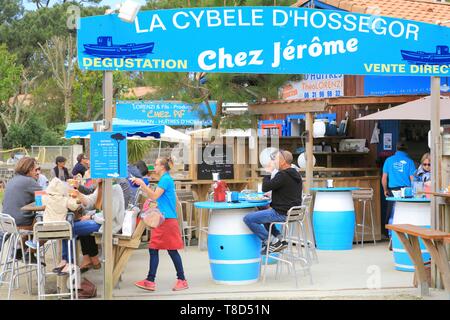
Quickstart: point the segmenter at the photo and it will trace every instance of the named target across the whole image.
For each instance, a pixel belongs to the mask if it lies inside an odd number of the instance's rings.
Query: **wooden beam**
[[[352,105],[391,104],[399,104],[413,101],[425,96],[426,95],[397,95],[395,96],[353,96],[329,98],[316,100],[308,100],[276,101],[265,103],[255,104],[251,104],[247,107],[249,111],[255,114],[289,114],[313,112],[325,112],[330,106],[345,105]]]
[[[358,104],[387,104],[391,103],[393,104],[400,103],[404,103],[416,100],[426,95],[399,95],[397,96],[354,96],[342,97],[330,98],[326,99],[327,106],[345,105]]]
[[[284,114],[297,113],[318,112],[322,112],[326,110],[327,104],[325,100],[310,100],[308,101],[278,102],[259,104],[249,105],[248,110],[255,114]]]

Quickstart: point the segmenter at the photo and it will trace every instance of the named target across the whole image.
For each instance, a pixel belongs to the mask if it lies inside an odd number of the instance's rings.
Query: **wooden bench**
[[[418,237],[420,237],[430,254],[440,273],[445,290],[448,294],[450,300],[450,266],[444,243],[450,243],[450,234],[448,233],[407,224],[399,224],[397,225],[386,225],[386,229],[389,229],[395,231],[405,248],[414,264],[416,275],[418,279],[419,289],[420,295],[429,295],[429,291],[424,264],[422,258],[420,246]]]
[[[113,287],[116,286],[120,278],[120,276],[124,270],[134,250],[138,248],[141,242],[141,238],[146,228],[146,226],[142,220],[140,220],[132,236],[125,236],[121,234],[113,234],[113,259],[114,263],[113,268]],[[102,241],[102,233],[96,232],[94,234],[96,243],[101,245]]]

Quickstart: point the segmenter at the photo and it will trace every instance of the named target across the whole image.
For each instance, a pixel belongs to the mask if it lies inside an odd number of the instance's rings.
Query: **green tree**
[[[7,24],[8,24],[15,20],[19,18],[23,13],[24,8],[23,8],[21,0],[0,0],[0,25]]]
[[[64,109],[65,123],[68,124],[71,120],[71,107],[72,91],[75,78],[75,68],[74,68],[76,53],[76,46],[74,38],[70,35],[66,37],[60,37],[54,36],[43,45],[39,43],[39,45],[46,60],[46,65],[51,71],[52,75],[55,80],[58,87],[62,92],[64,99]]]
[[[6,24],[0,24],[0,43],[7,43],[10,50],[17,54],[19,63],[27,67],[32,67],[42,71],[41,67],[43,58],[40,52],[38,43],[44,44],[54,36],[67,36],[71,33],[74,37],[76,30],[69,29],[67,25],[67,21],[72,21],[73,11],[69,10],[70,6],[75,5],[79,6],[79,2],[66,2],[62,4],[57,4],[51,7],[46,7],[33,11],[26,11],[19,19],[15,19]],[[104,14],[106,7],[86,7],[80,6],[80,14],[82,17],[94,15]]]
[[[90,121],[99,119],[103,114],[103,97],[102,93],[103,73],[98,71],[80,70],[76,64],[75,69],[75,76],[76,80],[73,89],[73,117],[78,121]],[[129,72],[113,72],[113,95],[114,99],[118,99],[122,98],[124,94],[128,92],[128,89],[135,86],[135,82],[132,78]]]
[[[20,78],[24,68],[18,63],[16,55],[9,53],[6,45],[0,45],[0,150],[3,146],[3,132],[6,132],[8,128],[12,114],[12,109],[9,103],[9,99],[15,94],[20,84]]]
[[[157,147],[158,143],[157,141],[135,140],[128,140],[127,142],[128,162],[131,163],[135,163],[140,160],[142,160],[147,153],[153,148]]]
[[[101,2],[103,0],[83,0],[77,1],[57,0],[53,1],[49,0],[27,0],[31,3],[33,3],[36,5],[36,9],[47,8],[55,4],[60,3],[64,4],[65,3],[73,3],[80,4],[84,3],[97,4]]]

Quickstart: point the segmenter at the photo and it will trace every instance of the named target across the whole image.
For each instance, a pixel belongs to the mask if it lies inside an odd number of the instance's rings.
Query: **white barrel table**
[[[431,211],[430,200],[426,198],[401,198],[389,197],[385,200],[394,202],[392,224],[409,224],[419,226],[426,228],[430,228],[431,224]],[[411,272],[415,271],[414,265],[400,240],[394,231],[392,234],[392,247],[395,269],[400,271]],[[419,237],[419,242],[422,254],[422,258],[424,262],[431,260],[430,255],[421,239]]]
[[[258,282],[260,275],[261,253],[261,241],[247,226],[243,220],[244,216],[250,212],[257,211],[257,207],[263,207],[268,205],[271,201],[251,202],[241,200],[239,203],[216,202],[207,201],[194,203],[195,207],[202,209],[208,209],[210,212],[210,218],[208,230],[208,253],[212,277],[215,282],[219,284],[240,285]]]
[[[317,248],[319,250],[351,250],[354,238],[355,222],[355,215],[354,204],[352,196],[352,191],[361,189],[356,187],[337,187],[335,188],[311,188],[310,191],[316,191],[313,213],[313,227]]]

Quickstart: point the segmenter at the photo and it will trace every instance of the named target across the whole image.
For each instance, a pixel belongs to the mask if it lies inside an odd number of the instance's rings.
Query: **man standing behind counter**
[[[410,187],[414,178],[414,174],[416,169],[413,161],[406,152],[407,148],[406,144],[402,142],[398,142],[396,146],[396,153],[390,157],[386,159],[383,167],[382,184],[385,197],[392,197],[392,190],[399,190],[404,187]],[[387,209],[385,220],[385,224],[389,224],[392,213],[392,202],[388,200]]]
[[[251,231],[257,235],[263,242],[262,252],[265,252],[267,247],[268,233],[264,225],[273,222],[285,222],[287,213],[290,208],[294,206],[300,206],[302,201],[302,180],[300,175],[297,170],[291,167],[293,156],[289,151],[279,150],[274,155],[274,159],[265,170],[271,174],[273,170],[278,169],[277,174],[271,179],[270,175],[264,177],[262,188],[263,192],[272,191],[272,195],[271,208],[269,209],[249,213],[244,217],[244,221]],[[272,237],[269,246],[269,252],[278,252],[287,247],[287,242],[279,237]]]

